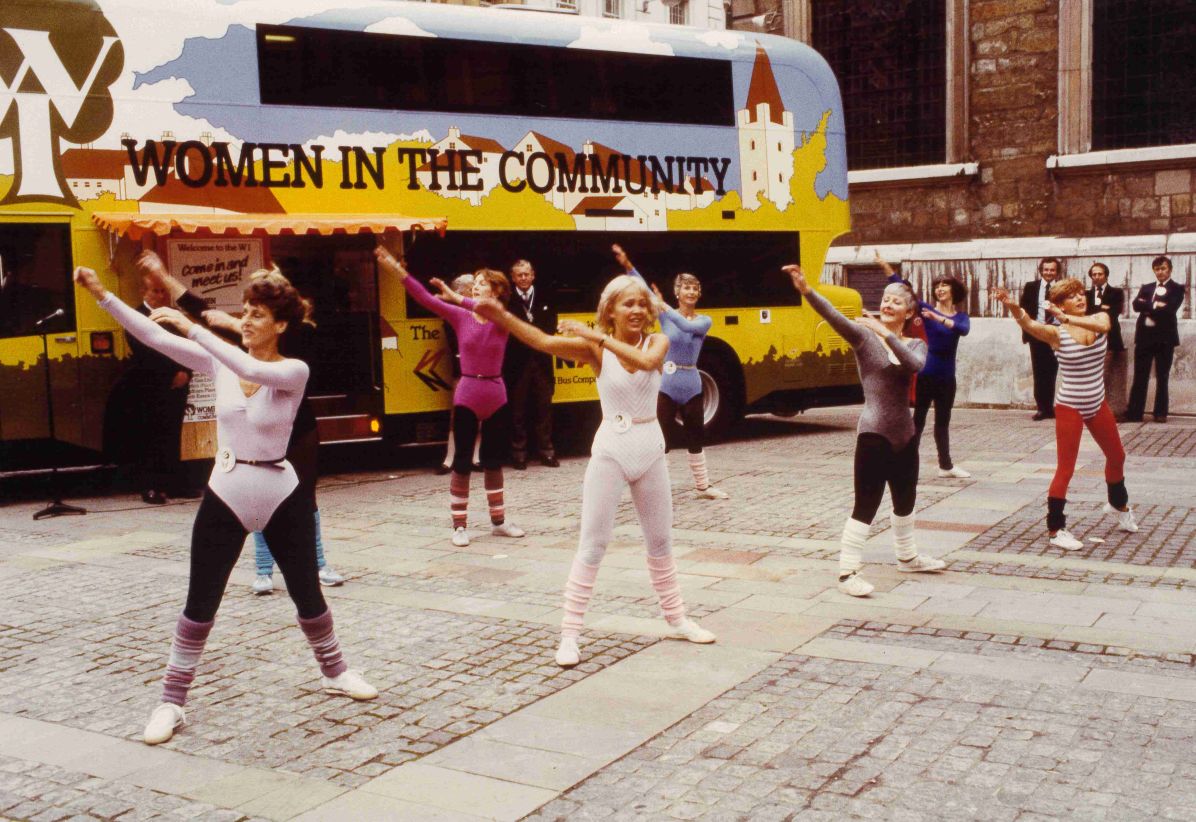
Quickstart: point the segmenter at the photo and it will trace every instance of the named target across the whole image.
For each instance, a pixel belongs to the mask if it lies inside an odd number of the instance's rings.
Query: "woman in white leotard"
[[[643,331],[655,320],[654,302],[643,281],[622,274],[606,285],[598,305],[596,328],[569,319],[561,322],[558,329],[563,336],[550,336],[506,311],[494,300],[479,301],[475,309],[529,346],[561,358],[589,365],[596,374],[603,419],[595,435],[584,481],[579,546],[565,587],[561,642],[555,658],[558,665],[568,668],[580,662],[578,639],[601,562],[612,534],[616,511],[625,486],[629,487],[646,543],[649,574],[665,616],[675,636],[697,643],[712,643],[716,636],[686,617],[671,546],[672,500],[662,431],[656,415],[661,369],[669,347],[667,336]]]
[[[223,341],[173,308],[157,308],[147,319],[106,291],[93,269],[77,268],[74,278],[133,336],[191,370],[209,375],[215,383],[218,456],[193,527],[187,602],[177,622],[164,681],[162,701],[152,713],[144,734],[146,744],[165,743],[185,720],[183,706],[230,575],[248,533],[262,530],[271,546],[297,610],[297,619],[319,663],[324,691],[370,700],[378,694],[360,675],[347,669],[334,630],[331,612],[322,596],[316,564],[314,522],[292,465],[285,458],[292,425],[308,379],[308,367],[303,361],[281,357],[277,345],[289,322],[299,322],[304,308],[297,292],[278,271],[255,274],[245,292],[241,332],[244,351]],[[185,336],[174,335],[161,326],[170,326]]]

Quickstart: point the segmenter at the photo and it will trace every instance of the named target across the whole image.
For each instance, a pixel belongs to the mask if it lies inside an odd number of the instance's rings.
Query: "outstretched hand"
[[[485,319],[492,320],[496,320],[501,317],[505,310],[500,302],[492,297],[487,297],[474,300],[474,312]]]
[[[887,337],[890,331],[885,325],[875,318],[867,314],[863,314],[854,321],[859,325],[870,330],[883,337]]]
[[[460,304],[462,299],[460,295],[449,287],[446,283],[439,278],[434,277],[429,280],[429,284],[437,291],[437,295],[440,299],[453,304]]]
[[[395,257],[388,249],[380,245],[374,249],[374,255],[379,265],[384,269],[397,276],[404,280],[409,274],[402,262]]]
[[[618,244],[612,244],[611,249],[617,263],[626,271],[630,271],[634,267],[622,246]]]
[[[586,324],[576,320],[570,319],[563,319],[558,322],[557,333],[568,336],[580,337],[584,339],[590,339],[593,333],[591,327]]]
[[[149,315],[149,319],[163,326],[174,329],[184,336],[188,335],[195,324],[177,309],[166,307],[161,307],[153,310]]]
[[[1007,289],[1000,287],[992,289],[992,295],[1002,304],[1008,309],[1012,309],[1016,306],[1016,302],[1015,302]]]
[[[1064,316],[1065,312],[1059,305],[1048,301],[1045,307],[1046,313],[1058,320]]]
[[[89,292],[98,300],[103,298],[105,290],[96,273],[93,269],[81,266],[76,268],[73,275],[74,282]]]
[[[783,271],[788,273],[796,290],[803,295],[807,294],[812,290],[800,266],[801,265],[792,264],[781,267]]]
[[[891,276],[894,270],[890,264],[884,259],[880,253],[879,249],[874,249],[874,262],[879,266],[880,266],[886,275]]]

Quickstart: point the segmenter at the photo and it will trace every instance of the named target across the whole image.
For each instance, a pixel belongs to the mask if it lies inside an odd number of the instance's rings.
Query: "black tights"
[[[475,412],[464,405],[455,405],[453,413],[453,432],[455,452],[452,467],[453,472],[468,475],[472,469],[472,455],[479,428],[481,429],[480,460],[484,470],[496,470],[501,468],[508,456],[511,436],[511,414],[509,405],[505,404],[480,424]]]
[[[886,484],[890,492],[894,514],[904,517],[912,513],[915,504],[919,465],[918,461],[917,438],[913,438],[900,449],[895,449],[885,436],[873,433],[858,434],[854,463],[855,504],[851,517],[860,522],[871,524],[880,505]]]
[[[232,571],[240,554],[248,532],[227,505],[209,488],[205,492],[193,526],[188,593],[184,614],[188,619],[198,622],[210,622],[215,617]],[[263,531],[265,538],[286,582],[286,588],[301,618],[310,619],[321,615],[328,610],[320,588],[315,552],[315,531],[309,498],[298,488],[277,507]]]
[[[679,407],[682,420],[683,442],[689,453],[701,453],[703,449],[704,429],[704,407],[703,394],[699,393],[681,405],[665,393],[659,393],[657,415],[665,435],[666,445],[670,447],[678,442],[678,428],[676,421]]]
[[[953,377],[945,379],[920,375],[916,378],[914,422],[919,441],[925,426],[929,409],[932,403],[935,409],[934,438],[937,450],[939,467],[948,471],[954,466],[950,454],[949,428],[952,410],[956,393],[956,381]]]

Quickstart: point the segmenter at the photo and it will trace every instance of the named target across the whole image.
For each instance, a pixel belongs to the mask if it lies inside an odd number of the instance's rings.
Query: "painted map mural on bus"
[[[0,15],[0,90],[0,205],[42,200],[94,211],[296,213],[348,212],[447,217],[451,227],[571,229],[599,231],[721,229],[726,211],[736,211],[736,229],[847,229],[847,176],[840,100],[833,77],[813,51],[772,38],[767,49],[750,35],[726,31],[692,32],[630,22],[544,15],[522,13],[376,1],[333,10],[325,0],[193,2],[181,16],[157,4],[100,1],[99,13],[71,3],[71,14],[91,25],[63,23],[62,7],[48,3],[48,35],[32,31],[29,6],[18,4]],[[532,41],[547,46],[732,60],[735,125],[702,126],[529,117],[260,105],[256,23],[498,42]],[[457,153],[468,166],[470,187],[458,186]],[[106,129],[94,126],[110,113]]]

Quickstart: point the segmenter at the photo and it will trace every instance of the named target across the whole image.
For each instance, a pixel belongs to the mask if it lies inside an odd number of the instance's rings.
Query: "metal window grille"
[[[670,24],[679,25],[686,25],[688,22],[688,3],[684,1],[669,7],[669,20]]]
[[[839,77],[845,112],[849,169],[863,169],[939,163],[946,161],[946,0],[892,0],[880,4],[871,0],[813,0],[812,44],[826,59]]]
[[[1196,5],[1189,0],[1098,0],[1093,8],[1092,141],[1094,150],[1128,148],[1196,142],[1196,64],[1193,60],[1193,43],[1196,38]]]
[[[604,0],[603,7],[603,16],[610,18],[618,18],[622,17],[622,0]]]

